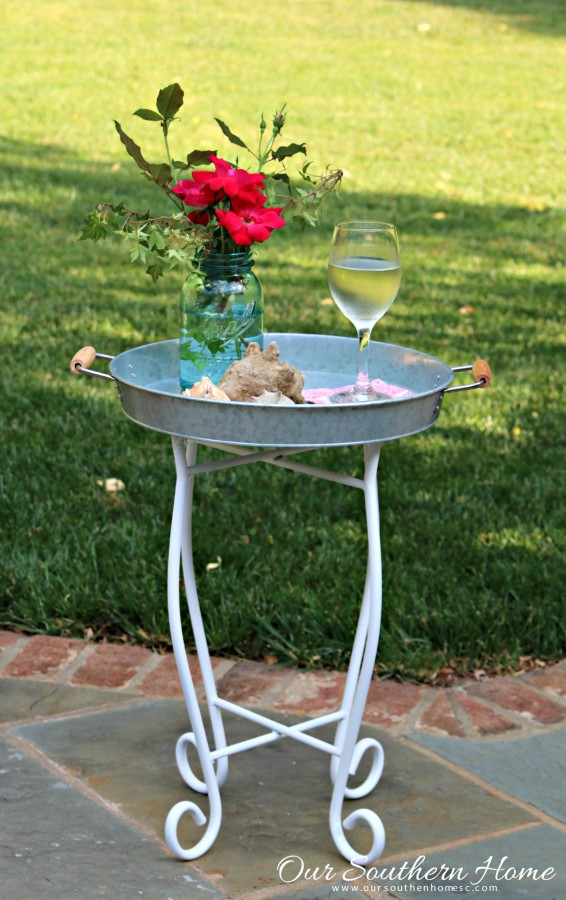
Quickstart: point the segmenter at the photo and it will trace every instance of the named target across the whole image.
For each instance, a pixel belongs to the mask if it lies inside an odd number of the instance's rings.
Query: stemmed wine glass
[[[330,400],[334,403],[366,402],[381,399],[386,395],[375,392],[371,386],[368,370],[368,347],[373,326],[385,314],[395,299],[401,282],[401,268],[398,238],[395,225],[369,221],[353,221],[337,224],[334,230],[328,264],[328,282],[334,302],[357,330],[359,342],[359,358],[357,379],[353,388],[331,395]]]

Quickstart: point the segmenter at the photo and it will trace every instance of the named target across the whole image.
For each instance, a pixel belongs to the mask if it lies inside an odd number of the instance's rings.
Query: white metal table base
[[[364,797],[376,787],[383,769],[383,751],[380,743],[371,737],[357,741],[376,656],[380,629],[382,588],[377,473],[381,444],[364,444],[365,471],[363,480],[305,465],[287,458],[303,449],[287,448],[252,453],[241,447],[207,444],[230,453],[230,457],[203,464],[196,464],[198,442],[172,437],[177,477],[171,528],[168,569],[168,607],[173,648],[192,730],[179,738],[176,748],[177,767],[185,783],[196,792],[208,795],[209,807],[208,820],[198,804],[189,799],[174,804],[167,817],[164,834],[170,850],[180,859],[191,860],[201,856],[212,846],[220,829],[222,814],[220,790],[228,774],[228,756],[287,737],[319,749],[331,755],[330,774],[333,788],[329,814],[330,831],[338,851],[349,861],[364,865],[374,862],[382,853],[385,845],[385,832],[380,817],[371,809],[359,809],[342,818],[344,799]],[[338,711],[289,726],[221,698],[217,693],[199,604],[192,557],[192,503],[195,474],[260,461],[266,462],[364,490],[368,540],[368,565],[363,599],[341,706]],[[182,628],[180,601],[180,564],[181,560],[190,618],[210,716],[214,747],[209,744],[188,663]],[[227,746],[221,711],[233,712],[268,730],[251,739]],[[198,825],[206,826],[203,836],[190,848],[181,847],[177,834],[179,821],[187,812]],[[373,845],[367,854],[357,853],[344,833],[359,824],[370,826]],[[368,751],[372,753],[371,770],[361,785],[349,789],[347,782],[356,772],[362,758]],[[334,744],[323,741],[307,732],[330,723],[337,723]],[[203,775],[203,781],[192,772],[186,753],[191,746],[196,748]]]

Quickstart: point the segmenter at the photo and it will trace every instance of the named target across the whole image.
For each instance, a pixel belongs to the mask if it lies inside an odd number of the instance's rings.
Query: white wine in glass
[[[354,221],[337,224],[334,230],[328,264],[328,278],[330,290],[335,303],[357,330],[360,348],[357,380],[353,388],[330,396],[331,402],[338,403],[365,402],[381,399],[385,396],[376,392],[371,387],[368,371],[368,347],[373,326],[385,313],[396,298],[401,279],[401,267],[398,238],[395,226],[385,223],[366,221]]]

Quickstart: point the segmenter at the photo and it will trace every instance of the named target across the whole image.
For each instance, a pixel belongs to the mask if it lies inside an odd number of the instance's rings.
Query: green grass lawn
[[[560,404],[563,386],[566,208],[564,101],[566,94],[566,14],[562,0],[366,0],[346,5],[339,0],[196,4],[166,7],[152,0],[132,4],[7,0],[2,34],[0,113],[1,229],[0,288],[2,315],[0,625],[34,632],[129,639],[161,647],[169,643],[166,609],[166,559],[174,470],[169,441],[126,420],[112,385],[68,374],[68,361],[87,342],[110,354],[177,335],[179,272],[157,285],[128,262],[120,244],[77,242],[84,216],[100,200],[122,200],[141,210],[155,197],[121,147],[111,120],[118,119],[152,159],[162,159],[158,130],[130,116],[134,108],[153,105],[158,89],[176,80],[185,88],[185,107],[171,137],[178,156],[197,146],[229,150],[212,117],[218,116],[244,137],[283,102],[288,102],[287,140],[307,141],[311,158],[345,169],[341,197],[329,200],[320,231],[302,235],[285,228],[260,248],[257,266],[265,291],[267,329],[351,335],[351,325],[328,303],[325,264],[333,224],[337,219],[374,218],[398,224],[405,275],[398,299],[373,336],[422,350],[457,366],[485,356],[495,379],[489,391],[447,396],[436,428],[384,447],[380,469],[384,565],[384,621],[379,656],[380,671],[412,678],[429,677],[438,667],[507,669],[526,657],[551,660],[564,656],[564,507],[561,499],[564,435]],[[366,537],[360,492],[271,468],[254,466],[200,477],[196,492],[196,568],[210,644],[215,652],[314,666],[346,665],[363,584]],[[337,449],[313,452],[307,462],[361,474],[361,450]],[[109,476],[123,480],[125,490],[110,495],[102,484]]]

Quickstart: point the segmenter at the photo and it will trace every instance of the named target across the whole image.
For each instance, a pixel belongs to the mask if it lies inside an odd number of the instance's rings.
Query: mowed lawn
[[[446,397],[438,424],[426,433],[384,446],[380,468],[384,569],[384,620],[378,660],[379,672],[416,679],[431,678],[438,668],[504,670],[564,656],[564,421],[563,417],[566,184],[564,115],[566,90],[566,12],[562,0],[363,0],[351,5],[333,0],[165,5],[154,2],[6,0],[1,39],[0,145],[1,177],[0,327],[2,336],[0,626],[37,632],[169,645],[166,605],[166,558],[174,479],[170,441],[125,419],[113,385],[69,375],[68,363],[75,350],[88,342],[106,354],[178,335],[179,271],[154,286],[119,243],[77,242],[84,216],[102,199],[146,210],[156,199],[121,146],[112,121],[118,119],[152,161],[162,161],[159,129],[130,115],[139,107],[153,106],[158,89],[177,80],[185,89],[185,106],[170,138],[177,159],[195,148],[215,147],[221,156],[233,152],[212,118],[218,116],[244,137],[255,135],[259,118],[287,102],[286,139],[306,143],[317,167],[338,166],[345,172],[340,196],[329,199],[319,231],[302,234],[286,227],[258,250],[256,266],[264,287],[268,330],[352,335],[351,326],[328,300],[325,264],[334,221],[357,217],[394,221],[399,229],[403,266],[402,291],[373,337],[434,354],[454,366],[488,358],[495,376],[491,389]],[[214,652],[309,666],[342,667],[348,661],[365,573],[366,541],[360,492],[267,467],[254,466],[199,477],[196,489],[195,560],[205,622]],[[313,464],[361,474],[362,451],[336,448],[307,455]],[[118,493],[105,490],[106,478],[119,478],[126,486]]]

